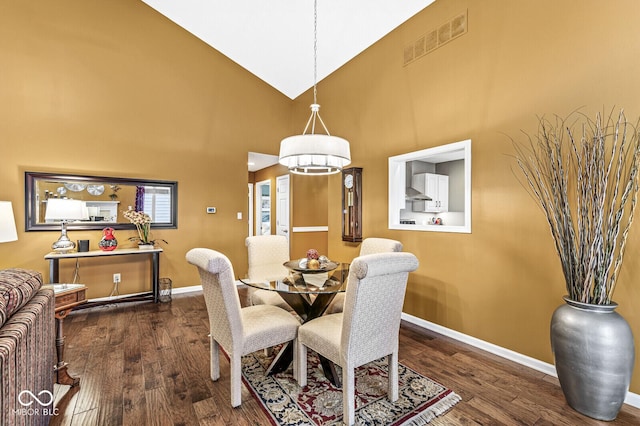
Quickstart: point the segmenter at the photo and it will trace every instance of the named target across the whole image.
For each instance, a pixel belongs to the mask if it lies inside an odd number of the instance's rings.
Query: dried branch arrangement
[[[575,113],[564,119],[557,116],[553,122],[540,117],[537,135],[527,135],[528,143],[514,143],[517,163],[526,183],[521,182],[539,204],[545,214],[562,266],[569,298],[576,301],[594,304],[610,304],[623,257],[629,229],[633,221],[638,192],[640,156],[638,126],[627,122],[624,111],[616,115],[613,111],[604,122],[604,114],[597,114],[594,122],[583,114]]]

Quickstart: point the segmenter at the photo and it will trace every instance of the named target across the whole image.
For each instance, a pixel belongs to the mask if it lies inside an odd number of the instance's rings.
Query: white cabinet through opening
[[[433,199],[429,201],[414,201],[413,207],[413,211],[436,212],[448,212],[448,204],[449,176],[429,173],[420,173],[412,176],[412,187]]]

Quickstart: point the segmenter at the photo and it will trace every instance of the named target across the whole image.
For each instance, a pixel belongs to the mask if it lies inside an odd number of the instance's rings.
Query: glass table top
[[[287,293],[315,294],[326,293],[334,293],[343,292],[346,290],[349,267],[349,263],[339,263],[336,268],[329,272],[302,273],[294,270],[290,270],[289,274],[279,279],[269,280],[253,280],[246,278],[238,279],[243,283],[254,288]]]

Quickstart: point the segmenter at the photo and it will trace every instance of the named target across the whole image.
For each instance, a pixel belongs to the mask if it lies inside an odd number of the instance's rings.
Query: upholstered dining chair
[[[418,260],[413,254],[405,252],[364,255],[355,259],[350,266],[349,279],[343,312],[318,317],[300,326],[298,330],[297,356],[293,359],[300,364],[293,371],[300,386],[307,386],[307,348],[319,353],[342,368],[343,410],[343,420],[346,425],[354,424],[355,406],[355,368],[387,355],[389,373],[388,396],[392,402],[398,400],[398,364],[399,328],[408,275],[418,267]]]
[[[289,261],[289,242],[285,236],[277,235],[262,235],[247,237],[244,244],[247,246],[248,260],[248,272],[247,277],[252,280],[257,279],[272,280],[282,278],[288,276],[288,270],[282,263]],[[292,308],[274,291],[256,289],[252,289],[250,293],[250,303],[253,305],[263,305],[261,304],[274,305],[289,310]]]
[[[403,248],[402,242],[390,239],[373,237],[369,237],[364,239],[361,245],[359,256],[378,253],[401,252]],[[343,311],[345,293],[338,293],[326,309],[325,313],[337,313]]]
[[[228,258],[223,254],[213,250],[204,248],[193,248],[186,255],[187,261],[198,268],[203,289],[210,325],[210,373],[212,381],[216,381],[220,378],[219,359],[219,345],[228,355],[230,360],[231,396],[231,406],[236,407],[241,405],[241,356],[282,343],[295,340],[299,323],[293,316],[283,309],[270,305],[249,306],[242,309],[235,283],[235,278],[232,265]],[[294,352],[294,369],[296,360]]]

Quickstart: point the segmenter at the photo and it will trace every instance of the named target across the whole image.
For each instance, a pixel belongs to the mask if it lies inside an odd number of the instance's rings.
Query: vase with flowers
[[[153,240],[150,236],[151,218],[149,215],[142,211],[137,211],[130,208],[123,213],[123,216],[135,225],[138,235],[128,239],[131,241],[137,242],[140,249],[153,249],[156,243],[160,241],[167,243],[167,241],[163,239],[157,239]]]
[[[640,183],[640,135],[638,124],[629,123],[622,111],[616,116],[613,112],[609,116],[598,114],[594,121],[583,114],[573,114],[565,119],[558,117],[554,120],[539,118],[538,132],[523,143],[514,143],[517,164],[525,186],[541,209],[549,226],[564,275],[567,293],[564,304],[557,308],[551,319],[551,346],[561,387],[569,405],[581,413],[594,418],[607,421],[615,419],[628,391],[635,359],[634,339],[630,326],[615,310],[618,305],[612,300],[637,202]]]

